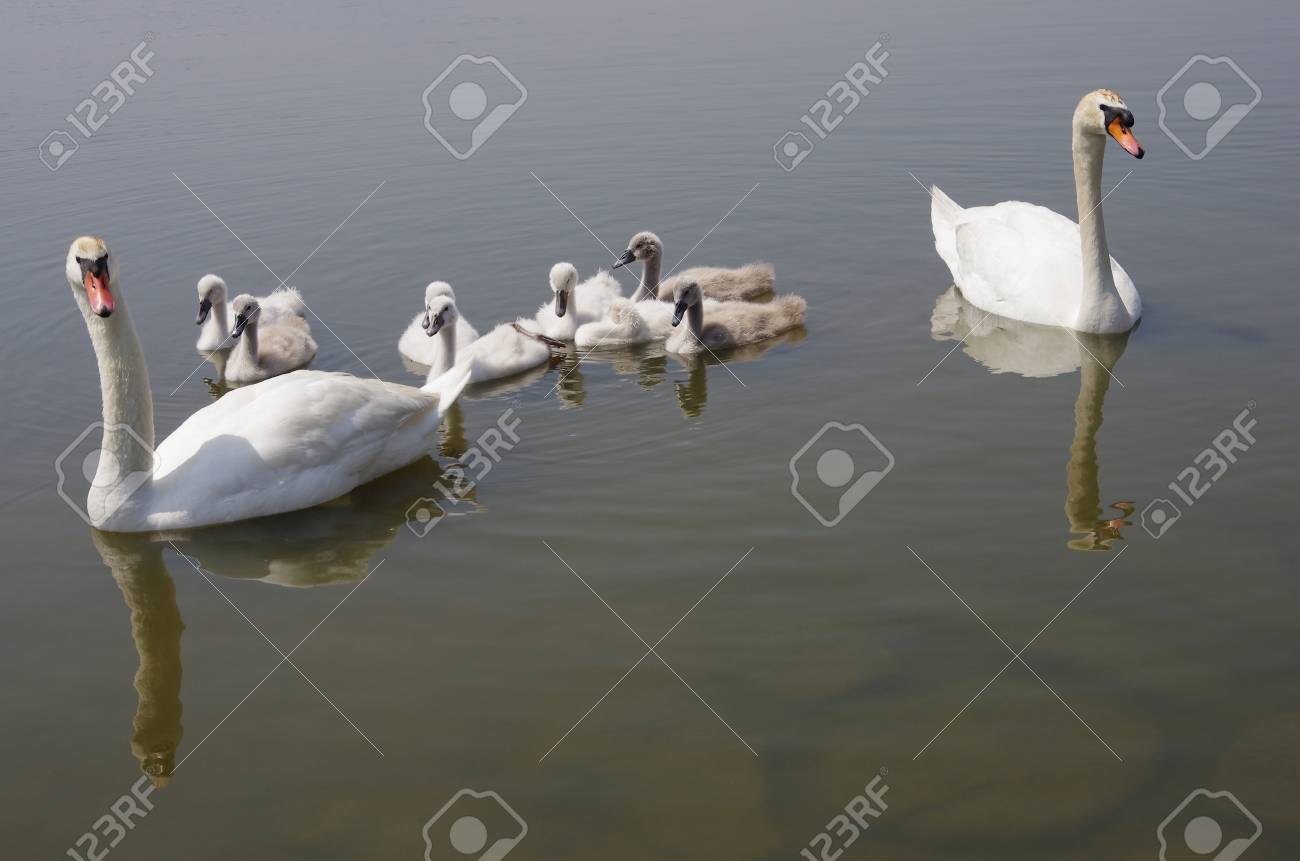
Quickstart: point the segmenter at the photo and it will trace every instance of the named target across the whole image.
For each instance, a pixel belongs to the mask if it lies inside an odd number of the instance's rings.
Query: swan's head
[[[576,269],[572,264],[565,262],[555,263],[550,271],[549,280],[551,288],[554,294],[554,310],[556,317],[561,318],[565,316],[569,299],[578,281],[578,274]]]
[[[1131,155],[1139,159],[1144,158],[1144,150],[1132,132],[1134,117],[1122,98],[1112,90],[1098,89],[1085,95],[1076,108],[1074,116],[1074,127],[1085,134],[1109,135]]]
[[[112,315],[115,305],[114,295],[117,285],[117,266],[105,242],[98,237],[84,236],[78,238],[71,244],[65,263],[65,274],[70,285],[79,297],[84,290],[85,300],[91,312],[104,319]]]
[[[663,248],[661,240],[654,233],[647,231],[643,231],[634,235],[629,242],[628,247],[613,265],[613,268],[617,268],[637,260],[643,261],[653,258],[658,258],[662,253]]]
[[[223,279],[214,274],[207,274],[198,281],[197,290],[199,301],[199,306],[196,324],[204,323],[214,305],[218,305],[225,302],[227,298],[227,286]]]
[[[260,313],[260,306],[257,300],[249,294],[241,294],[232,301],[231,308],[235,316],[235,322],[230,336],[235,339],[239,338],[249,325],[255,325]]]
[[[454,301],[454,291],[448,282],[442,281],[433,281],[426,286],[425,293],[425,304],[426,310],[435,297],[442,296],[451,297]]]
[[[442,294],[427,297],[424,317],[421,324],[429,337],[434,336],[446,326],[454,324],[458,314],[453,296]]]
[[[672,325],[677,326],[689,308],[698,305],[703,301],[702,292],[697,282],[689,281],[678,285],[674,291],[674,301],[675,305],[672,320]]]

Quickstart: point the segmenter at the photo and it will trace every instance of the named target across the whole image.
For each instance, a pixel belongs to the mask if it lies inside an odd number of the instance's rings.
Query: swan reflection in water
[[[686,356],[666,352],[662,343],[631,345],[607,349],[571,351],[561,364],[561,374],[570,366],[575,367],[569,378],[580,373],[577,369],[584,363],[608,364],[617,375],[635,377],[637,386],[649,391],[668,380],[671,358],[686,374],[685,379],[674,380],[674,389],[682,414],[688,417],[698,417],[703,413],[708,401],[708,368],[722,365],[726,366],[758,361],[767,351],[780,344],[799,344],[806,336],[806,329],[801,327],[765,341],[717,352]],[[720,371],[738,385],[739,376],[725,367]],[[574,398],[569,404],[578,406],[582,401]],[[563,385],[556,391],[563,393]],[[578,391],[586,398],[579,385]]]
[[[1031,378],[1045,378],[1079,370],[1079,390],[1075,403],[1075,431],[1070,447],[1066,476],[1067,492],[1065,511],[1071,532],[1078,536],[1066,543],[1071,549],[1109,551],[1114,540],[1122,540],[1122,529],[1131,525],[1132,501],[1116,501],[1109,505],[1118,515],[1105,518],[1101,504],[1096,438],[1103,421],[1103,403],[1113,378],[1113,371],[1127,345],[1131,331],[1115,335],[1099,335],[1017,321],[991,315],[967,302],[956,287],[951,287],[937,299],[931,320],[931,334],[937,340],[960,340],[965,353],[994,373],[1012,373]]]
[[[143,535],[102,532],[91,529],[92,541],[120,589],[130,614],[131,631],[139,661],[134,683],[138,696],[138,704],[133,724],[131,748],[143,771],[157,788],[166,786],[170,781],[183,732],[181,698],[181,635],[184,628],[176,598],[175,585],[163,561],[163,545]]]
[[[163,557],[169,551],[183,555],[181,574],[200,566],[204,573],[300,588],[359,582],[375,568],[377,555],[407,526],[410,508],[445,484],[456,465],[444,467],[431,458],[426,458],[355,489],[345,496],[316,508],[207,528],[134,534],[91,531],[92,541],[122,593],[130,614],[131,630],[139,660],[134,682],[139,697],[131,743],[132,752],[156,787],[166,786],[177,765],[176,754],[183,735],[181,693],[181,635],[185,627],[177,604],[175,586]],[[439,454],[455,460],[468,451],[462,411],[455,405],[445,416]],[[466,498],[473,503],[474,489],[466,490]]]

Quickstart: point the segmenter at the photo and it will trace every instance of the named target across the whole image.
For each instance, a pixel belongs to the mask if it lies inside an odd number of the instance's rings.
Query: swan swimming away
[[[621,296],[621,286],[615,277],[603,269],[584,282],[578,283],[578,271],[571,263],[559,262],[551,268],[549,278],[553,300],[540,306],[532,321],[519,321],[523,325],[531,325],[548,337],[567,342],[573,342],[579,327],[603,318],[611,302]]]
[[[443,375],[468,370],[468,383],[480,383],[516,375],[549,361],[551,346],[564,347],[563,343],[527,330],[527,320],[514,323],[502,323],[460,350],[454,326],[460,317],[454,298],[446,294],[432,297],[427,306],[423,322],[427,338],[440,338],[442,342],[436,363],[430,366],[429,379],[437,381]]]
[[[765,263],[752,263],[738,268],[694,267],[677,274],[660,284],[663,245],[658,236],[648,231],[642,231],[632,237],[627,248],[613,265],[615,269],[637,260],[643,262],[643,272],[640,286],[633,296],[634,301],[657,299],[663,301],[671,301],[678,285],[693,282],[697,284],[705,297],[725,301],[750,301],[768,296],[774,292],[774,267]]]
[[[247,294],[241,294],[230,304],[235,314],[235,323],[230,336],[236,343],[225,366],[224,377],[230,383],[246,383],[255,382],[295,370],[308,364],[316,355],[317,345],[310,333],[310,326],[303,317],[288,313],[268,319],[258,300]],[[296,290],[289,288],[293,296],[297,296]]]
[[[1141,160],[1145,152],[1132,133],[1133,114],[1115,92],[1103,89],[1088,93],[1078,103],[1072,119],[1072,148],[1079,224],[1044,207],[1018,201],[963,209],[936,186],[931,186],[931,216],[936,248],[966,300],[987,312],[1020,321],[1068,327],[1078,331],[1105,334],[1129,331],[1142,315],[1142,302],[1131,278],[1109,254],[1102,212],[1101,178],[1106,136],[1110,136],[1129,154]]]
[[[794,294],[781,295],[767,303],[721,302],[709,309],[708,319],[705,323],[705,306],[701,288],[695,282],[685,282],[676,287],[672,324],[676,328],[685,317],[687,325],[679,329],[668,338],[664,348],[669,352],[686,355],[708,351],[712,352],[752,344],[775,337],[803,325],[806,313],[806,300]]]
[[[437,444],[437,427],[469,378],[465,369],[430,380],[421,389],[342,373],[300,370],[232,391],[192,415],[154,448],[154,416],[147,364],[120,285],[117,263],[102,239],[81,236],[71,244],[65,262],[65,275],[88,330],[99,368],[104,428],[100,456],[85,508],[92,527],[115,532],[140,532],[211,525],[307,508],[333,500],[355,487],[426,456]]]
[[[228,287],[224,279],[214,274],[207,274],[198,281],[197,290],[199,299],[198,312],[195,323],[202,327],[196,345],[198,351],[208,353],[232,348],[233,344],[229,337],[231,330],[227,314]],[[296,290],[289,287],[281,287],[272,292],[269,296],[258,299],[261,309],[262,322],[266,323],[285,315],[305,317],[305,306]]]
[[[433,281],[425,288],[424,311],[416,314],[399,339],[398,349],[401,354],[411,360],[428,367],[439,364],[443,341],[439,338],[429,338],[425,328],[425,322],[428,318],[430,304],[439,296],[448,296],[455,300],[454,291],[446,281]],[[458,317],[455,326],[456,348],[462,350],[479,337],[477,330],[462,318]]]

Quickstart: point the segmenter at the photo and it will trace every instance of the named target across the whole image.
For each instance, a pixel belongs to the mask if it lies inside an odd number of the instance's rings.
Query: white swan
[[[198,351],[208,353],[232,348],[233,343],[229,338],[231,330],[227,315],[228,288],[225,280],[214,274],[207,274],[198,281],[197,288],[199,300],[198,312],[195,322],[202,327],[196,345]],[[280,287],[269,295],[258,299],[264,324],[288,314],[304,318],[306,309],[296,289],[289,287]]]
[[[287,313],[269,317],[258,300],[247,294],[241,294],[231,304],[236,320],[230,336],[236,343],[225,366],[224,377],[229,382],[238,384],[256,382],[303,367],[315,357],[318,347],[310,332],[310,326],[303,317]],[[293,296],[297,296],[296,290],[289,288]],[[272,297],[284,292],[278,289]]]
[[[651,299],[635,302],[621,297],[612,301],[601,319],[580,326],[574,336],[575,346],[581,349],[616,348],[665,340],[673,332],[673,303]],[[717,300],[705,298],[702,306],[707,313],[721,304]]]
[[[195,413],[154,449],[154,419],[148,369],[120,287],[116,262],[101,239],[83,236],[72,243],[65,262],[65,274],[90,335],[99,367],[104,423],[101,453],[85,508],[92,526],[109,531],[137,532],[218,524],[305,508],[333,500],[357,486],[426,456],[436,445],[438,424],[465,384],[467,373],[448,374],[417,388],[338,373],[303,370],[235,390]]]
[[[776,297],[769,303],[721,302],[709,310],[709,321],[705,323],[705,308],[701,288],[694,281],[677,285],[672,324],[677,327],[683,318],[687,318],[687,325],[668,338],[664,348],[669,352],[686,355],[708,351],[714,352],[755,343],[786,333],[803,325],[806,313],[806,300],[791,293]]]
[[[1140,159],[1145,153],[1132,133],[1133,116],[1118,94],[1104,89],[1085,94],[1073,113],[1072,148],[1079,224],[1043,207],[1017,201],[963,209],[936,186],[931,187],[931,216],[936,248],[966,300],[980,308],[1007,318],[1095,333],[1116,333],[1130,330],[1142,315],[1142,302],[1130,277],[1109,254],[1101,206],[1101,177],[1106,135],[1112,137],[1130,154]]]
[[[424,311],[416,314],[400,338],[398,348],[401,354],[411,360],[428,367],[438,364],[443,342],[441,338],[431,338],[426,331],[430,304],[439,296],[450,296],[454,302],[455,296],[450,285],[444,281],[433,281],[425,288]],[[458,317],[455,325],[456,347],[462,350],[479,337],[477,330],[462,318]]]
[[[460,317],[454,298],[448,295],[432,296],[427,308],[425,329],[427,337],[441,339],[442,343],[435,364],[430,366],[429,379],[435,381],[455,370],[456,375],[467,370],[469,383],[480,383],[516,375],[549,361],[551,346],[564,347],[563,343],[529,331],[526,327],[532,320],[501,324],[460,350],[454,326]]]
[[[549,281],[553,295],[553,300],[540,306],[532,322],[541,333],[551,338],[568,342],[574,341],[579,326],[599,320],[604,316],[611,302],[621,296],[621,286],[615,277],[602,269],[582,283],[578,283],[578,271],[571,263],[561,262],[554,265],[550,270]]]
[[[770,295],[774,289],[775,276],[773,266],[765,263],[753,263],[737,268],[695,267],[676,274],[661,284],[660,277],[663,248],[662,241],[653,233],[643,230],[632,237],[627,248],[613,265],[615,269],[637,260],[643,262],[643,272],[640,285],[633,297],[634,301],[654,299],[670,302],[678,285],[692,282],[697,283],[705,297],[725,301],[750,301]]]

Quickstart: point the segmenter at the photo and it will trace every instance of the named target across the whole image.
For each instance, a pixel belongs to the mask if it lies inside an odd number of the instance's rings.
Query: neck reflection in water
[[[937,299],[931,320],[931,334],[937,340],[962,340],[963,352],[994,373],[1012,373],[1031,378],[1051,377],[1079,370],[1079,389],[1074,408],[1075,430],[1070,446],[1066,475],[1067,494],[1064,508],[1071,533],[1077,536],[1066,543],[1071,549],[1109,551],[1113,541],[1122,539],[1122,529],[1129,525],[1134,503],[1123,499],[1109,504],[1119,515],[1106,519],[1101,505],[1097,437],[1103,422],[1103,403],[1114,377],[1114,369],[1126,348],[1131,331],[1115,335],[1099,335],[1017,321],[991,315],[965,301],[957,287],[951,287]]]

